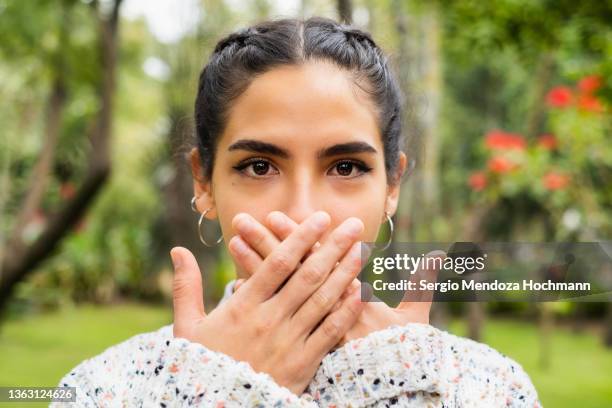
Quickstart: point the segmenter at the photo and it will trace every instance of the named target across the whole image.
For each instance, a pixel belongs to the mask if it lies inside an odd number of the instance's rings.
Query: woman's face
[[[385,211],[392,215],[396,209],[400,186],[388,187],[386,178],[382,143],[373,105],[363,91],[356,87],[347,72],[325,62],[310,62],[300,66],[281,66],[258,76],[232,105],[224,132],[219,139],[213,171],[212,182],[196,180],[194,186],[199,211],[214,207],[207,215],[208,220],[218,218],[226,243],[236,234],[231,225],[233,217],[240,212],[248,213],[264,225],[266,216],[273,210],[281,211],[299,224],[317,209],[325,211],[331,216],[331,229],[323,236],[322,242],[332,229],[350,216],[361,218],[365,226],[360,241],[375,241],[380,227],[385,220]],[[200,162],[195,148],[192,152],[192,163],[194,174],[200,174]],[[406,158],[402,152],[399,169],[400,174],[405,170]]]

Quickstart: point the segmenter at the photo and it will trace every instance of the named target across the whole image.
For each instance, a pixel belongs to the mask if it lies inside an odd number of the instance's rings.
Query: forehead
[[[374,106],[370,99],[353,81],[349,73],[328,62],[306,62],[300,65],[285,65],[274,68],[256,77],[245,91],[231,104],[227,123],[219,144],[227,145],[238,139],[245,138],[260,138],[286,144],[298,140],[301,146],[326,139],[335,140],[348,137],[368,142],[375,145],[380,144],[380,135],[377,124]]]

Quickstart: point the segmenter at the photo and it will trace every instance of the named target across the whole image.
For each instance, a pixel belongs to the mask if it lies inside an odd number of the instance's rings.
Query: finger
[[[343,293],[340,298],[336,302],[330,311],[330,313],[336,311],[342,306],[342,302],[350,295],[355,291],[357,290],[361,291],[361,282],[357,279],[355,278]]]
[[[205,316],[205,312],[203,298],[202,276],[196,260],[192,253],[185,248],[179,247],[175,247],[170,252],[174,268],[173,291],[173,296],[174,332],[175,336],[185,335],[189,332],[193,324]]]
[[[354,291],[342,302],[342,306],[337,310],[329,314],[313,332],[307,339],[304,351],[307,355],[307,358],[318,359],[322,359],[341,339],[355,323],[363,309],[364,305],[360,300],[360,296],[359,291]]]
[[[228,243],[229,252],[236,264],[236,266],[241,272],[240,276],[249,276],[253,275],[263,262],[262,257],[249,245],[248,245],[240,235],[234,235]]]
[[[240,286],[245,282],[245,279],[237,279],[234,283],[233,291],[234,293],[239,290]]]
[[[243,286],[243,290],[248,293],[247,297],[253,301],[258,302],[262,302],[270,298],[287,278],[295,269],[300,260],[329,227],[330,219],[329,215],[322,211],[317,211],[309,217],[303,222],[265,258],[261,266],[257,271]]]
[[[373,287],[370,283],[366,282],[361,282],[360,289],[361,301],[364,302],[380,302],[381,300],[375,296],[374,295],[374,291]]]
[[[262,259],[266,258],[278,245],[281,241],[272,232],[253,217],[246,213],[239,213],[232,219],[232,226],[248,245],[259,254]],[[286,236],[281,239],[285,240]]]
[[[285,214],[279,211],[273,211],[268,214],[265,221],[266,225],[275,236],[281,241],[287,238],[291,232],[297,228],[298,224]],[[301,261],[302,262],[322,245],[317,241],[313,247],[308,251]]]
[[[329,274],[346,253],[363,231],[364,225],[362,221],[355,217],[350,217],[331,232],[330,236],[315,253],[311,255],[291,277],[279,293],[275,300],[276,306],[292,314],[324,283]],[[357,244],[357,250],[361,249]]]
[[[271,229],[279,240],[283,240],[287,238],[291,232],[297,228],[298,224],[293,220],[289,217],[280,211],[273,211],[268,214],[265,220],[266,225]]]
[[[428,284],[436,282],[438,272],[441,268],[443,262],[446,257],[446,252],[439,250],[434,250],[426,254],[421,263],[416,273],[411,277],[411,281],[415,282],[426,281]],[[434,290],[420,290],[421,285],[417,284],[415,290],[407,290],[404,295],[397,308],[400,309],[415,307],[426,309],[428,314],[432,302]]]
[[[349,290],[353,281],[361,269],[361,253],[360,242],[355,242],[326,280],[323,283],[304,303],[296,312],[291,319],[302,328],[304,332],[310,333],[315,326],[323,319],[346,291]]]

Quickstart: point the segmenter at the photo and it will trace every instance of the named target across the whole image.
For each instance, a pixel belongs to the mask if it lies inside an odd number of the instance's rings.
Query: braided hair
[[[355,84],[368,94],[377,110],[377,120],[384,148],[385,167],[388,185],[397,182],[396,176],[402,144],[401,131],[401,111],[402,99],[398,84],[390,69],[387,57],[368,33],[352,26],[343,24],[324,17],[312,17],[306,20],[294,19],[282,19],[267,21],[233,32],[218,42],[208,62],[201,71],[195,105],[195,129],[197,145],[205,178],[211,180],[217,143],[227,121],[229,108],[233,100],[243,93],[256,76],[281,65],[295,65],[311,60],[321,60],[330,61],[353,75]]]

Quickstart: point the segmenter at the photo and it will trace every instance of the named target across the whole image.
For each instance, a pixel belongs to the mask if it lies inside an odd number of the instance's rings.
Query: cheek
[[[373,207],[368,207],[364,212],[364,208],[350,209],[346,209],[346,212],[338,211],[331,213],[332,217],[332,228],[323,236],[322,240],[326,241],[330,233],[346,219],[350,217],[358,217],[364,224],[364,230],[358,238],[358,241],[375,243],[382,223],[380,218],[384,211],[381,205],[380,209],[376,209]]]
[[[236,232],[232,227],[233,218],[239,213],[248,213],[261,223],[265,225],[264,221],[269,212],[273,210],[270,206],[270,204],[278,201],[269,193],[263,194],[255,194],[237,186],[234,186],[230,178],[219,177],[217,186],[224,186],[219,188],[215,189],[214,194],[215,205],[217,209],[218,223],[219,221],[225,241],[228,242]]]
[[[328,208],[331,212],[334,225],[339,225],[347,218],[353,216],[359,218],[363,222],[365,227],[360,239],[364,241],[373,242],[376,240],[379,231],[384,225],[386,219],[384,216],[386,196],[387,192],[384,183],[373,183],[367,187],[353,194],[347,195],[340,194],[336,196],[333,203],[328,203]]]

